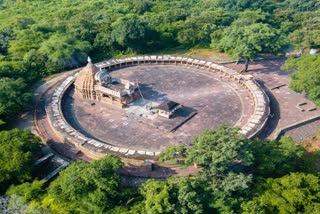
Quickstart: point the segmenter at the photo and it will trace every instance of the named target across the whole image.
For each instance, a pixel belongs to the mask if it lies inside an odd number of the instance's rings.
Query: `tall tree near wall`
[[[245,26],[242,26],[237,22],[226,28],[221,32],[212,34],[212,40],[211,45],[212,47],[228,53],[234,58],[238,60],[244,60],[245,62],[243,71],[247,71],[248,69],[249,62],[255,59],[258,54],[265,53],[275,53],[279,51],[285,47],[287,43],[286,40],[279,30],[274,29],[270,25],[262,23],[256,23]]]

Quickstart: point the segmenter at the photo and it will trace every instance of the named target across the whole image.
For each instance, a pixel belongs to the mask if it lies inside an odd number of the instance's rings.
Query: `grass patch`
[[[203,59],[219,63],[230,61],[232,61],[232,58],[228,55],[226,53],[222,53],[212,49],[208,48],[194,48],[188,49],[181,47],[174,47],[176,48],[172,48],[163,50],[156,52],[151,53],[149,54],[160,55],[164,55],[168,54],[171,55],[175,55],[186,56],[196,58]]]

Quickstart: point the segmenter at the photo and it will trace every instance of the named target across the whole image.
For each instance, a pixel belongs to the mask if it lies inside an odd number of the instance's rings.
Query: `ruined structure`
[[[122,108],[131,102],[139,98],[138,85],[135,83],[122,79],[113,78],[109,75],[102,80],[96,80],[95,75],[99,72],[99,68],[94,65],[88,56],[88,62],[87,66],[80,71],[74,83],[75,87],[75,95],[83,99],[92,100],[97,100],[103,102]]]

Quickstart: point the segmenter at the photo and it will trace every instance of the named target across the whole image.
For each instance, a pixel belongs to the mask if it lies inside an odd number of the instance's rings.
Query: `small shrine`
[[[157,107],[158,111],[158,115],[169,119],[169,118],[173,117],[172,116],[178,108],[180,104],[170,100],[167,100],[163,102]]]

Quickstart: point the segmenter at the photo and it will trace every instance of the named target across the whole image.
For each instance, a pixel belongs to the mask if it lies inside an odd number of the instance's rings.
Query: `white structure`
[[[166,100],[157,107],[158,111],[158,115],[169,119],[172,116],[179,106],[179,104],[173,101],[167,100]]]
[[[316,49],[310,49],[310,53],[309,51],[310,55],[314,55],[317,54],[318,50]]]

